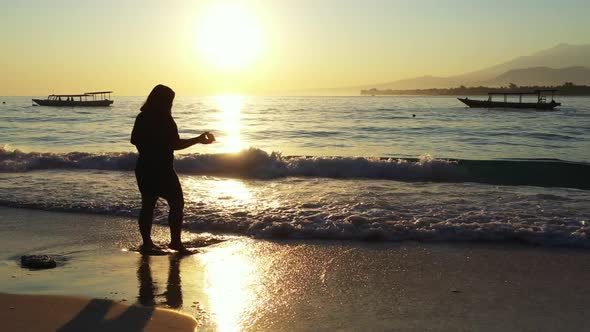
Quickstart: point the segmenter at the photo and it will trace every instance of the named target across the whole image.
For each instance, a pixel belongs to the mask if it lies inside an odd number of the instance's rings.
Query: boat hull
[[[527,109],[551,110],[562,104],[554,101],[548,103],[530,103],[508,102],[491,101],[487,100],[484,101],[480,100],[475,100],[464,98],[456,98],[465,104],[470,107],[475,108],[504,108]]]
[[[32,99],[32,101],[41,106],[45,106],[68,107],[101,107],[110,106],[113,102],[113,100],[102,100],[80,101],[68,101],[58,100],[36,99]]]

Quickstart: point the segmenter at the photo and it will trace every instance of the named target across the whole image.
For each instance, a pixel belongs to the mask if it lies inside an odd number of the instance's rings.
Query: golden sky
[[[589,9],[586,0],[570,0],[559,2],[524,0],[517,1],[417,0],[348,0],[250,1],[234,0],[200,1],[177,0],[36,1],[26,0],[3,3],[0,15],[0,39],[2,43],[0,55],[0,95],[41,95],[111,89],[119,95],[146,95],[157,82],[169,85],[180,95],[241,94],[287,94],[298,90],[351,86],[385,82],[425,75],[451,75],[479,69],[565,42],[579,44],[588,43],[586,34],[590,26],[581,8]]]

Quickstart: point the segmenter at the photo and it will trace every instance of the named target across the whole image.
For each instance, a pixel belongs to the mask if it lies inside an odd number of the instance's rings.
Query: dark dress
[[[174,151],[173,146],[179,139],[178,129],[171,115],[167,115],[156,112],[143,111],[137,116],[135,122],[131,137],[131,143],[137,147],[139,154],[135,170],[136,178],[140,192],[144,195],[149,195],[161,197],[167,200],[183,200],[182,189],[177,175],[174,169]]]

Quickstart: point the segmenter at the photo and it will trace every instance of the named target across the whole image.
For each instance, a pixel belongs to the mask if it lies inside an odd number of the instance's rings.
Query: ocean
[[[172,111],[182,137],[188,138],[209,130],[216,135],[218,142],[207,146],[199,145],[177,152],[175,164],[185,193],[185,228],[190,231],[248,235],[253,237],[359,241],[451,241],[519,242],[547,246],[590,247],[590,97],[559,97],[564,106],[555,111],[468,109],[453,97],[256,97],[222,96],[218,97],[177,97]],[[137,154],[129,139],[134,120],[145,97],[115,97],[114,106],[107,108],[63,108],[32,106],[30,97],[0,97],[0,126],[0,206],[133,217],[138,216],[140,201],[133,171]],[[166,203],[158,202],[155,222],[166,224]]]

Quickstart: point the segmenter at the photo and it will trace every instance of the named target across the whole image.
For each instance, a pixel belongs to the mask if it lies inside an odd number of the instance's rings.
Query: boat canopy
[[[52,100],[64,98],[72,98],[72,102],[74,98],[79,98],[80,102],[84,98],[86,101],[90,99],[93,100],[110,100],[110,94],[114,92],[112,91],[100,91],[96,92],[87,92],[80,94],[53,94],[48,96],[48,100]]]
[[[112,91],[100,91],[96,92],[85,92],[84,94],[88,95],[105,94],[109,94],[114,92]]]
[[[502,95],[504,96],[504,102],[507,102],[507,96],[519,96],[519,102],[522,103],[522,95],[533,95],[537,96],[538,103],[546,103],[546,97],[542,93],[551,93],[551,102],[554,102],[554,95],[557,89],[538,89],[533,91],[527,92],[488,92],[489,98],[488,100],[491,101],[493,96]]]
[[[53,97],[83,97],[88,95],[86,94],[62,94],[56,95],[58,94],[53,94],[48,96]]]
[[[536,90],[528,92],[488,92],[488,95],[538,95],[547,92],[555,93],[558,89],[538,89],[540,90]]]
[[[114,92],[112,91],[103,91],[99,92],[87,92],[80,94],[52,94],[48,96],[57,97],[81,97],[97,95],[104,94],[109,94]]]
[[[99,91],[97,92],[85,92],[85,95],[94,99],[92,100],[96,100],[97,98],[102,99],[109,100],[110,98],[110,94],[114,92],[112,91]]]

